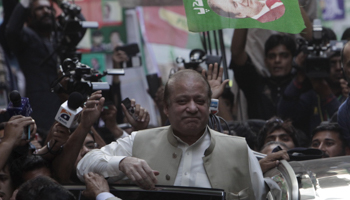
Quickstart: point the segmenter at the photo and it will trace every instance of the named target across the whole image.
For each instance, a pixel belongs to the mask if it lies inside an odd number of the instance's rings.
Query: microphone
[[[26,117],[31,115],[32,111],[32,109],[29,102],[29,98],[25,97],[21,97],[21,96],[17,90],[13,90],[15,91],[10,92],[9,96],[10,102],[7,108],[7,112],[10,118],[15,115],[21,115],[26,116]]]
[[[74,127],[77,123],[78,117],[78,115],[82,110],[81,106],[85,99],[79,92],[74,92],[72,93],[71,93],[67,101],[64,102],[60,107],[60,108],[57,113],[55,119],[57,121],[63,125],[68,128],[70,128]]]

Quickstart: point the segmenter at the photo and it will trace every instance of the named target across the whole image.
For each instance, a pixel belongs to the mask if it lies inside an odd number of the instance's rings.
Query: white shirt
[[[77,175],[81,181],[84,181],[83,175],[86,173],[91,172],[99,173],[105,177],[109,177],[108,181],[112,183],[126,177],[119,169],[119,163],[123,158],[132,156],[132,148],[134,139],[137,132],[133,132],[130,136],[118,140],[100,149],[93,150],[85,155],[78,164],[77,169]],[[206,149],[210,146],[210,135],[207,130],[198,141],[191,145],[185,143],[175,136],[179,142],[179,147],[183,152],[174,185],[177,186],[203,187],[207,188],[211,188],[210,183],[205,171],[202,158]],[[261,197],[265,190],[265,185],[261,169],[258,161],[251,150],[248,147],[249,163],[249,169],[251,173],[251,180],[255,196],[256,197]]]

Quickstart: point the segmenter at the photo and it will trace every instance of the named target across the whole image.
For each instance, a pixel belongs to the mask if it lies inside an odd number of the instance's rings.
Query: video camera
[[[60,67],[60,71],[62,72],[63,76],[58,79],[53,83],[52,88],[52,92],[58,92],[56,93],[64,92],[70,94],[73,92],[78,92],[82,94],[85,99],[93,92],[98,90],[102,90],[102,95],[106,98],[105,105],[109,105],[114,103],[113,99],[113,95],[110,90],[110,85],[106,82],[102,82],[101,78],[107,75],[125,75],[124,69],[108,69],[101,74],[100,72],[92,68],[87,65],[81,63],[77,60],[73,60],[68,58],[63,61],[63,63]],[[62,79],[67,77],[69,78],[66,89],[64,89],[60,83]]]
[[[119,46],[115,48],[115,51],[124,51],[127,56],[128,56],[129,60],[130,61],[124,62],[123,63],[123,68],[138,67],[139,67],[142,65],[142,61],[140,56],[138,56],[136,55],[140,52],[139,47],[137,43],[133,43],[122,46]]]
[[[182,57],[178,57],[176,58],[176,62],[177,64],[181,64],[182,63],[186,69],[191,69],[196,70],[200,64],[204,62],[205,61],[207,65],[216,63],[220,66],[221,61],[222,57],[221,56],[207,55],[206,54],[203,50],[199,49],[194,49],[190,52],[189,56],[190,58],[190,62],[185,62],[185,61]]]
[[[62,62],[66,58],[70,58],[75,57],[80,59],[81,55],[76,52],[76,47],[85,34],[87,28],[98,28],[98,22],[89,21],[85,21],[81,14],[81,9],[78,5],[65,2],[63,2],[59,5],[63,12],[61,14],[58,18],[57,25],[58,30],[62,33],[60,36],[59,45],[60,43],[60,51],[58,52]]]
[[[324,34],[320,19],[315,19],[313,23],[313,40],[309,44],[306,40],[300,39],[297,42],[299,47],[298,52],[304,51],[303,52],[308,55],[304,62],[306,75],[311,78],[325,78],[329,77],[330,69],[330,58],[338,52],[340,56],[341,49],[343,48],[344,42],[342,41],[329,40],[328,38],[324,37]]]

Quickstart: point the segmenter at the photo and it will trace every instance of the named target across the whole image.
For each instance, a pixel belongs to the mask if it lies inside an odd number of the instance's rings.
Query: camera
[[[176,63],[179,64],[183,63],[185,68],[187,69],[191,69],[196,70],[201,63],[205,62],[208,66],[211,64],[218,63],[219,67],[220,67],[221,60],[222,58],[221,56],[207,55],[206,54],[203,50],[199,49],[194,49],[189,53],[190,62],[185,62],[185,60],[183,58],[179,57],[176,58]]]
[[[59,39],[60,48],[58,53],[62,62],[66,58],[75,57],[79,59],[82,58],[80,54],[76,52],[76,47],[85,34],[87,28],[98,28],[98,22],[88,21],[84,21],[81,14],[81,9],[78,5],[65,2],[63,2],[59,5],[63,12],[61,14],[58,18],[57,24],[57,28],[61,33]]]
[[[142,65],[142,61],[140,56],[138,56],[136,55],[140,52],[139,47],[137,43],[131,43],[133,44],[128,44],[123,46],[119,46],[115,48],[115,51],[124,51],[127,56],[129,57],[129,61],[125,62],[123,62],[123,68],[138,67]]]
[[[63,76],[56,80],[53,84],[51,88],[52,92],[56,92],[58,93],[63,92],[69,94],[73,92],[78,92],[82,94],[85,99],[95,91],[102,90],[102,94],[105,98],[105,105],[109,105],[114,103],[113,95],[110,89],[110,85],[106,82],[102,82],[101,78],[107,75],[124,75],[124,69],[113,69],[104,71],[102,74],[98,71],[84,64],[79,62],[80,61],[68,58],[63,61],[63,63],[60,67],[60,71],[62,72]],[[67,87],[65,90],[59,82],[64,78],[68,78]]]
[[[297,42],[299,47],[298,52],[304,51],[303,52],[308,55],[304,62],[305,67],[304,69],[307,76],[311,78],[328,78],[330,70],[330,58],[337,53],[340,55],[340,52],[344,44],[344,41],[340,41],[330,40],[326,37],[324,35],[323,29],[321,23],[319,19],[315,19],[313,23],[313,40],[309,43],[301,38]]]

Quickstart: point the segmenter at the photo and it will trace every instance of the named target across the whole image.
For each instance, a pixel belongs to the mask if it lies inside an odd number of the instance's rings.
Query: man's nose
[[[190,101],[188,104],[187,109],[188,112],[194,113],[198,111],[197,105],[194,101]]]
[[[326,152],[326,146],[322,143],[321,143],[318,148],[320,150],[324,152]]]
[[[281,56],[277,55],[275,58],[275,62],[280,62],[281,60]]]

